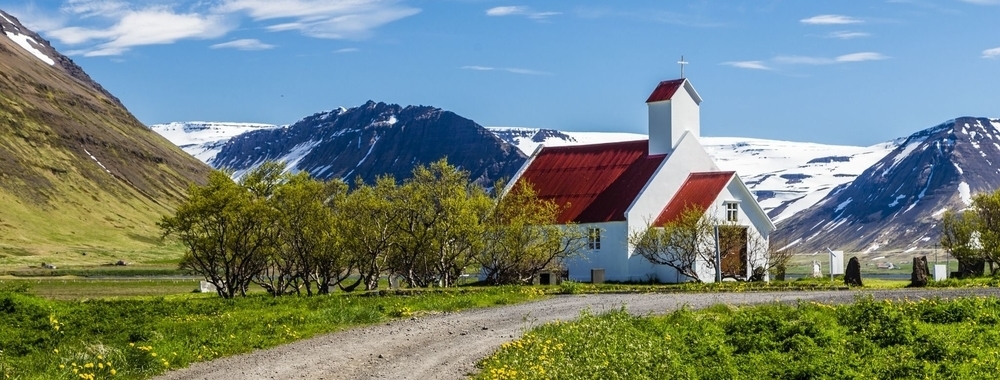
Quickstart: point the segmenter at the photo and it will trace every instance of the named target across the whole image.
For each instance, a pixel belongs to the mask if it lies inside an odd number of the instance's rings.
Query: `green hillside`
[[[145,127],[114,99],[110,99],[93,84],[74,78],[59,64],[49,66],[0,34],[0,271],[25,268],[45,262],[60,266],[104,264],[122,259],[139,264],[165,263],[177,259],[181,252],[179,246],[163,245],[155,223],[182,199],[190,183],[205,181],[209,168]]]

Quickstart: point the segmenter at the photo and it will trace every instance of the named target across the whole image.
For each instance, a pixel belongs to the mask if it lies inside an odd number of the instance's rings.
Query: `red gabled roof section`
[[[672,99],[677,90],[681,88],[686,80],[685,78],[660,82],[656,88],[649,97],[646,102],[647,103],[663,101]]]
[[[563,224],[570,222],[591,223],[625,220],[625,212],[664,160],[666,155],[648,156],[648,140],[601,144],[543,148],[524,171],[518,181],[526,181],[532,185],[541,199],[551,200],[561,205],[569,205],[558,218],[558,223]]]
[[[714,202],[736,173],[728,170],[728,172],[701,172],[691,173],[661,213],[654,223],[655,226],[661,226],[677,219],[688,207],[695,207],[705,210]]]

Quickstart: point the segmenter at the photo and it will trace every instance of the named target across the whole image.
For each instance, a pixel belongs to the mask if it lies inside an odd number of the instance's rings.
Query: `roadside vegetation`
[[[984,276],[986,264],[990,275],[995,276],[1000,275],[1000,189],[991,193],[984,193],[973,195],[971,207],[959,212],[948,211],[944,213],[941,223],[941,234],[940,245],[959,261],[959,276],[964,277]]]
[[[503,197],[492,195],[468,178],[468,174],[442,161],[414,169],[413,177],[401,183],[390,177],[382,177],[374,184],[356,183],[353,188],[338,180],[325,182],[310,177],[307,173],[285,174],[283,164],[267,162],[235,182],[225,172],[211,172],[207,186],[191,186],[189,198],[171,215],[159,222],[164,234],[178,239],[187,249],[180,268],[194,271],[214,285],[222,298],[244,297],[252,284],[262,287],[274,296],[327,294],[335,290],[378,290],[380,279],[388,277],[411,288],[454,287],[469,268],[479,269],[488,284],[529,284],[542,271],[559,267],[562,260],[581,252],[586,240],[577,227],[554,225],[562,207],[538,198],[529,186],[519,186]]]
[[[351,327],[432,313],[523,302],[543,296],[541,290],[525,287],[495,287],[472,289],[442,289],[431,291],[385,291],[363,294],[341,294],[312,297],[272,297],[263,293],[228,300],[212,296],[192,295],[75,301],[58,301],[27,294],[25,284],[0,284],[0,379],[95,379],[112,378],[135,379],[145,378],[196,362],[252,351]]]
[[[1000,352],[994,343],[1000,338],[1000,300],[994,297],[949,300],[899,301],[877,301],[865,296],[852,304],[836,306],[815,303],[781,304],[747,307],[729,307],[722,305],[699,311],[682,310],[658,317],[635,317],[623,310],[597,315],[584,312],[578,321],[549,323],[526,333],[521,339],[504,344],[495,354],[481,362],[477,379],[787,379],[835,378],[840,379],[993,379],[1000,368]]]

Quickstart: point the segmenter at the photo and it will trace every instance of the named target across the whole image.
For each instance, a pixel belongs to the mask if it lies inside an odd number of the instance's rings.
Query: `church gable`
[[[625,220],[625,212],[664,160],[666,155],[648,156],[648,141],[640,140],[616,143],[558,147],[545,147],[538,152],[517,180],[530,182],[540,198],[568,206],[559,217],[558,223],[594,223]]]
[[[654,226],[660,226],[673,221],[680,217],[687,208],[695,207],[704,211],[708,209],[735,176],[735,172],[698,172],[689,174],[686,180],[654,222]]]

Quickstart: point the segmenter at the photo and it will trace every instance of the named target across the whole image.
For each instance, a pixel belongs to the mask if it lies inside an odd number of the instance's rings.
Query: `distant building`
[[[651,223],[658,226],[676,219],[689,205],[698,206],[719,220],[727,220],[746,227],[746,236],[767,239],[775,227],[749,190],[735,172],[722,172],[699,142],[701,98],[689,81],[684,78],[660,82],[646,101],[648,108],[648,140],[560,147],[539,147],[510,182],[509,189],[519,182],[528,181],[542,198],[568,206],[559,218],[559,223],[577,223],[590,233],[585,257],[571,259],[566,264],[571,280],[590,281],[591,269],[605,269],[605,279],[612,281],[645,281],[653,277],[660,282],[683,282],[689,280],[670,267],[652,264],[642,257],[634,254],[628,242],[629,234],[646,229]],[[744,249],[722,259],[723,272],[736,277],[749,277],[753,269],[748,264],[749,255],[763,255],[767,252],[748,252]],[[699,263],[695,268],[703,280],[712,281],[716,276],[709,263]]]

